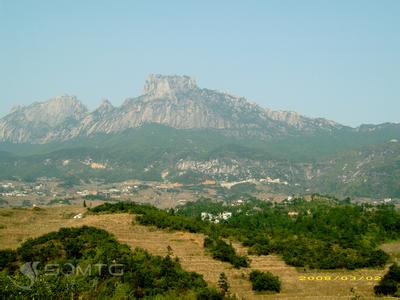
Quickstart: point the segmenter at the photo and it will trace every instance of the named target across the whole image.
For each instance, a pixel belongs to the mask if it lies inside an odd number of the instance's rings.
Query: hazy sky
[[[296,111],[311,117],[323,117],[354,126],[363,123],[400,122],[400,1],[396,0],[334,0],[220,1],[193,0],[169,1],[115,1],[0,0],[0,116],[4,116],[13,105],[46,100],[57,95],[74,94],[92,109],[105,97],[118,106],[127,97],[141,94],[145,78],[149,73],[186,74],[194,77],[200,86],[229,92],[274,109]]]

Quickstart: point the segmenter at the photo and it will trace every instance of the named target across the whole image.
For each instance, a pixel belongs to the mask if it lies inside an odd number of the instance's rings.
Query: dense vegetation
[[[99,195],[88,195],[84,196],[84,199],[87,200],[104,200],[104,201],[109,199],[110,198],[105,195],[97,194]]]
[[[97,207],[91,211],[130,211],[140,215],[137,219],[141,224],[186,231],[203,233],[210,236],[228,237],[237,239],[250,248],[249,253],[262,255],[273,253],[281,254],[286,263],[294,266],[324,269],[344,268],[351,269],[366,267],[379,267],[384,266],[388,259],[388,255],[377,247],[386,240],[400,239],[400,213],[392,205],[382,205],[378,206],[353,204],[347,199],[342,201],[332,198],[314,195],[310,201],[300,198],[280,203],[273,203],[250,199],[241,204],[233,203],[216,202],[205,200],[187,204],[176,211],[162,211],[153,207],[134,204],[108,204]],[[226,212],[232,212],[232,217],[217,224],[201,220],[200,216],[202,212],[216,214]]]
[[[149,205],[142,205],[131,202],[120,202],[113,204],[107,203],[90,209],[89,211],[93,213],[110,212],[130,212],[139,215],[136,219],[140,224],[147,225],[153,225],[159,228],[163,229],[167,228],[177,230],[183,230],[191,232],[204,232],[208,224],[205,223],[190,217],[181,216],[175,215],[173,210],[168,211],[161,210]]]
[[[248,258],[244,256],[240,256],[236,254],[235,250],[231,244],[228,244],[223,240],[219,238],[214,238],[206,237],[204,241],[204,247],[210,251],[214,259],[215,259],[231,263],[235,268],[245,267],[249,267],[249,262]]]
[[[380,295],[388,295],[393,296],[400,297],[400,265],[396,264],[393,264],[389,269],[389,270],[382,279],[377,286],[374,287],[375,294]]]
[[[152,298],[158,295],[173,297],[180,295],[190,295],[194,298],[207,299],[211,295],[222,298],[219,292],[208,289],[206,284],[201,275],[184,271],[181,267],[178,258],[174,259],[169,256],[164,257],[154,256],[141,249],[137,248],[132,252],[127,245],[118,243],[110,234],[103,230],[87,226],[79,228],[65,228],[25,242],[16,250],[0,250],[0,293],[4,299],[123,299]],[[19,270],[20,266],[24,266],[26,273],[22,274]],[[33,262],[32,266],[23,265],[27,262]],[[33,273],[37,266],[37,274]],[[27,287],[21,289],[18,285]]]
[[[72,199],[68,199],[54,198],[53,200],[49,201],[48,205],[58,205],[60,204],[69,205],[71,204],[71,200],[74,200]]]
[[[252,284],[252,289],[255,291],[265,291],[280,292],[281,288],[281,283],[279,277],[273,275],[272,273],[268,272],[262,272],[257,270],[250,272],[250,280]]]
[[[376,247],[385,240],[400,239],[400,214],[393,206],[387,205],[376,206],[351,204],[348,199],[343,202],[333,198],[314,195],[312,201],[307,201],[301,198],[274,204],[253,199],[249,199],[244,205],[234,206],[224,205],[224,203],[211,203],[207,201],[189,204],[178,211],[180,215],[198,217],[202,211],[207,211],[207,204],[214,213],[229,211],[234,215],[227,221],[222,222],[219,226],[224,234],[231,235],[242,241],[244,245],[250,247],[250,253],[259,254],[279,253],[288,264],[296,266],[325,269],[340,268],[346,268],[350,269],[373,266],[383,266],[388,259],[388,255]]]

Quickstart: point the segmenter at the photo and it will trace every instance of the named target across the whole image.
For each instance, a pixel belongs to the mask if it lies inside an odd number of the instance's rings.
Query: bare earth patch
[[[390,255],[394,261],[399,262],[400,262],[400,241],[394,241],[396,242],[391,242],[383,244],[380,248]]]

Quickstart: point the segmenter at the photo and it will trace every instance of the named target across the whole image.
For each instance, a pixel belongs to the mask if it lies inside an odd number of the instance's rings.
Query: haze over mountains
[[[194,184],[210,179],[221,181],[243,181],[250,182],[267,179],[278,184],[272,185],[270,190],[288,193],[323,192],[339,195],[351,195],[373,197],[400,197],[400,146],[400,124],[389,123],[351,128],[323,118],[308,118],[294,112],[273,111],[250,102],[244,98],[213,90],[198,87],[195,81],[187,76],[150,75],[145,82],[143,95],[128,99],[119,107],[115,107],[105,99],[98,108],[91,112],[75,96],[59,96],[44,102],[38,102],[28,106],[16,108],[0,122],[0,179],[34,180],[43,176],[75,181],[102,180],[113,182],[135,178],[147,180],[179,182]],[[87,161],[96,163],[102,168],[92,169]]]

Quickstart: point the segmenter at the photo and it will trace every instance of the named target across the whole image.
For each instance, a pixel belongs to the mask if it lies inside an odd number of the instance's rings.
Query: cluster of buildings
[[[267,178],[255,179],[249,179],[240,181],[228,182],[222,182],[220,183],[221,187],[223,187],[229,189],[236,185],[246,183],[258,184],[262,183],[273,184],[277,184],[288,185],[290,184],[286,181],[279,179],[281,178],[277,178],[265,177]]]
[[[202,212],[201,215],[201,219],[204,221],[209,221],[216,224],[220,223],[220,221],[225,220],[227,220],[232,217],[232,213],[230,212],[222,212],[216,215],[210,213],[204,212]]]
[[[86,189],[77,191],[76,192],[77,195],[82,197],[89,196],[97,196],[103,198],[118,198],[122,196],[133,196],[136,191],[139,190],[139,186],[137,185],[130,186],[126,185],[127,186],[116,187],[112,187],[107,189],[97,190],[90,190]]]
[[[33,184],[25,183],[18,183],[18,185],[13,183],[7,182],[9,183],[1,183],[0,186],[0,196],[7,197],[17,197],[40,196],[46,196],[51,195],[55,192],[53,190],[42,183]]]

